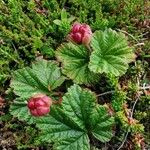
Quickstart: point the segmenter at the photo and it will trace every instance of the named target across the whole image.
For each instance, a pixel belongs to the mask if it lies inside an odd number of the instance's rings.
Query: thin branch
[[[145,87],[140,87],[141,91],[142,90],[150,89],[150,86],[143,86]]]
[[[142,43],[138,43],[133,46],[144,46],[146,44]]]
[[[105,95],[114,93],[116,91],[107,91],[109,92],[105,92],[97,95],[97,97]]]
[[[133,118],[133,113],[136,105],[140,97],[141,96],[138,96],[135,101],[133,105],[130,117]]]
[[[126,142],[129,132],[129,130],[125,135],[124,139],[122,143],[118,149],[116,150],[119,150],[123,147],[125,142]]]
[[[130,117],[133,118],[133,115],[135,107],[140,97],[140,96],[139,94],[135,101],[133,105]],[[122,143],[117,150],[119,150],[123,147],[125,142],[126,142],[129,132],[128,130],[125,135],[124,139]]]
[[[132,101],[132,98],[126,96],[126,99]]]
[[[150,33],[148,32],[146,32],[138,36],[139,38],[144,36]]]

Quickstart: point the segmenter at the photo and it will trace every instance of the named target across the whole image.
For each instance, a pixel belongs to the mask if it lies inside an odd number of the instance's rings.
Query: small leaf
[[[53,21],[56,25],[61,26],[62,22],[63,21],[57,19]]]
[[[14,72],[14,76],[11,83],[11,86],[16,94],[17,95],[23,98],[28,98],[37,93],[43,93],[49,95],[51,91],[52,90],[53,90],[62,84],[65,78],[62,76],[59,68],[56,63],[57,62],[51,61],[41,60],[37,62],[33,64],[32,63],[32,68],[27,67],[16,71]]]
[[[63,8],[61,12],[61,20],[63,21],[67,21],[67,13],[65,9]]]
[[[89,53],[87,49],[82,45],[76,45],[72,43],[65,43],[60,47],[56,53],[56,57],[62,62],[62,66],[63,72],[65,75],[71,79],[75,80],[73,81],[79,84],[89,84],[94,83],[99,81],[99,75],[96,74],[90,71],[88,67],[89,59]]]
[[[109,29],[108,29],[103,32],[101,31],[96,31],[93,36],[91,43],[93,50],[92,54],[91,54],[89,66],[90,70],[96,73],[103,73],[103,72],[107,73],[111,73],[115,75],[115,76],[119,76],[125,73],[128,67],[128,63],[129,63],[134,60],[135,56],[131,49],[128,45],[127,41],[123,33],[117,33],[116,31]]]
[[[70,23],[74,21],[76,18],[74,16],[70,16],[68,19],[68,20]]]

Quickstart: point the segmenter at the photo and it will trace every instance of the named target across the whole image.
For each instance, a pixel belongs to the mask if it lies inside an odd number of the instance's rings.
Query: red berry
[[[39,116],[39,114],[38,114],[36,109],[32,109],[34,110],[30,110],[30,113],[34,116]]]
[[[50,107],[38,107],[37,110],[39,116],[42,116],[49,113],[50,111]]]
[[[80,33],[76,33],[72,35],[72,39],[75,41],[77,42],[75,43],[79,43],[77,44],[82,43],[82,35]]]
[[[72,28],[71,32],[75,33],[78,32],[81,26],[81,24],[79,23],[75,23]]]
[[[92,35],[92,32],[90,26],[86,24],[75,23],[72,27],[71,32],[68,37],[73,41],[78,44],[82,44],[87,45],[90,43]]]
[[[90,26],[86,24],[83,24],[80,28],[80,32],[84,33],[82,34],[87,33],[92,34],[92,32]]]
[[[85,44],[86,45],[90,43],[91,39],[91,34],[87,33],[85,33],[82,39],[82,44]]]
[[[30,109],[30,113],[34,116],[43,116],[49,113],[50,111],[50,107],[52,104],[52,99],[49,97],[43,94],[37,94],[35,95],[28,100],[28,106],[27,104],[29,111]]]
[[[30,109],[34,109],[35,108],[34,103],[34,101],[29,101],[28,104],[28,108]]]

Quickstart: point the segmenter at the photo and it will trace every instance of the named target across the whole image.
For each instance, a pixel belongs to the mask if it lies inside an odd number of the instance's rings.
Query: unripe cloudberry
[[[52,104],[52,99],[49,97],[43,94],[37,94],[35,95],[28,100],[28,104],[27,105],[29,110],[32,115],[37,117],[39,116],[43,116],[49,113],[50,111],[50,107]]]
[[[72,27],[71,31],[68,37],[73,41],[78,44],[82,44],[87,45],[90,43],[92,35],[92,32],[90,26],[86,24],[74,23]]]

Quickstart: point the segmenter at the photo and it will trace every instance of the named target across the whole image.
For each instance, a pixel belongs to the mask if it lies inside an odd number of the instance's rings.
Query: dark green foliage
[[[115,91],[117,92],[113,94],[112,99],[112,106],[115,111],[121,111],[123,109],[123,105],[125,104],[127,97],[126,98],[126,93],[122,91],[117,91],[119,92]]]
[[[0,57],[2,58],[0,61],[0,66],[1,70],[0,75],[0,82],[3,83],[10,75],[10,69],[15,70],[15,68],[21,68],[26,65],[30,64],[31,61],[35,60],[37,56],[41,54],[46,55],[46,57],[51,58],[54,56],[54,49],[58,46],[65,36],[66,36],[67,32],[62,32],[58,34],[55,33],[60,32],[57,26],[52,22],[56,19],[60,17],[61,9],[56,1],[49,2],[47,1],[41,1],[39,4],[31,0],[26,1],[12,0],[7,2],[3,1],[0,2],[0,23],[1,21],[0,28],[0,40],[1,44],[0,51]],[[71,27],[67,25],[67,28],[64,24],[64,26],[68,31]],[[53,5],[54,7],[50,7]],[[57,38],[57,43],[56,41]]]

